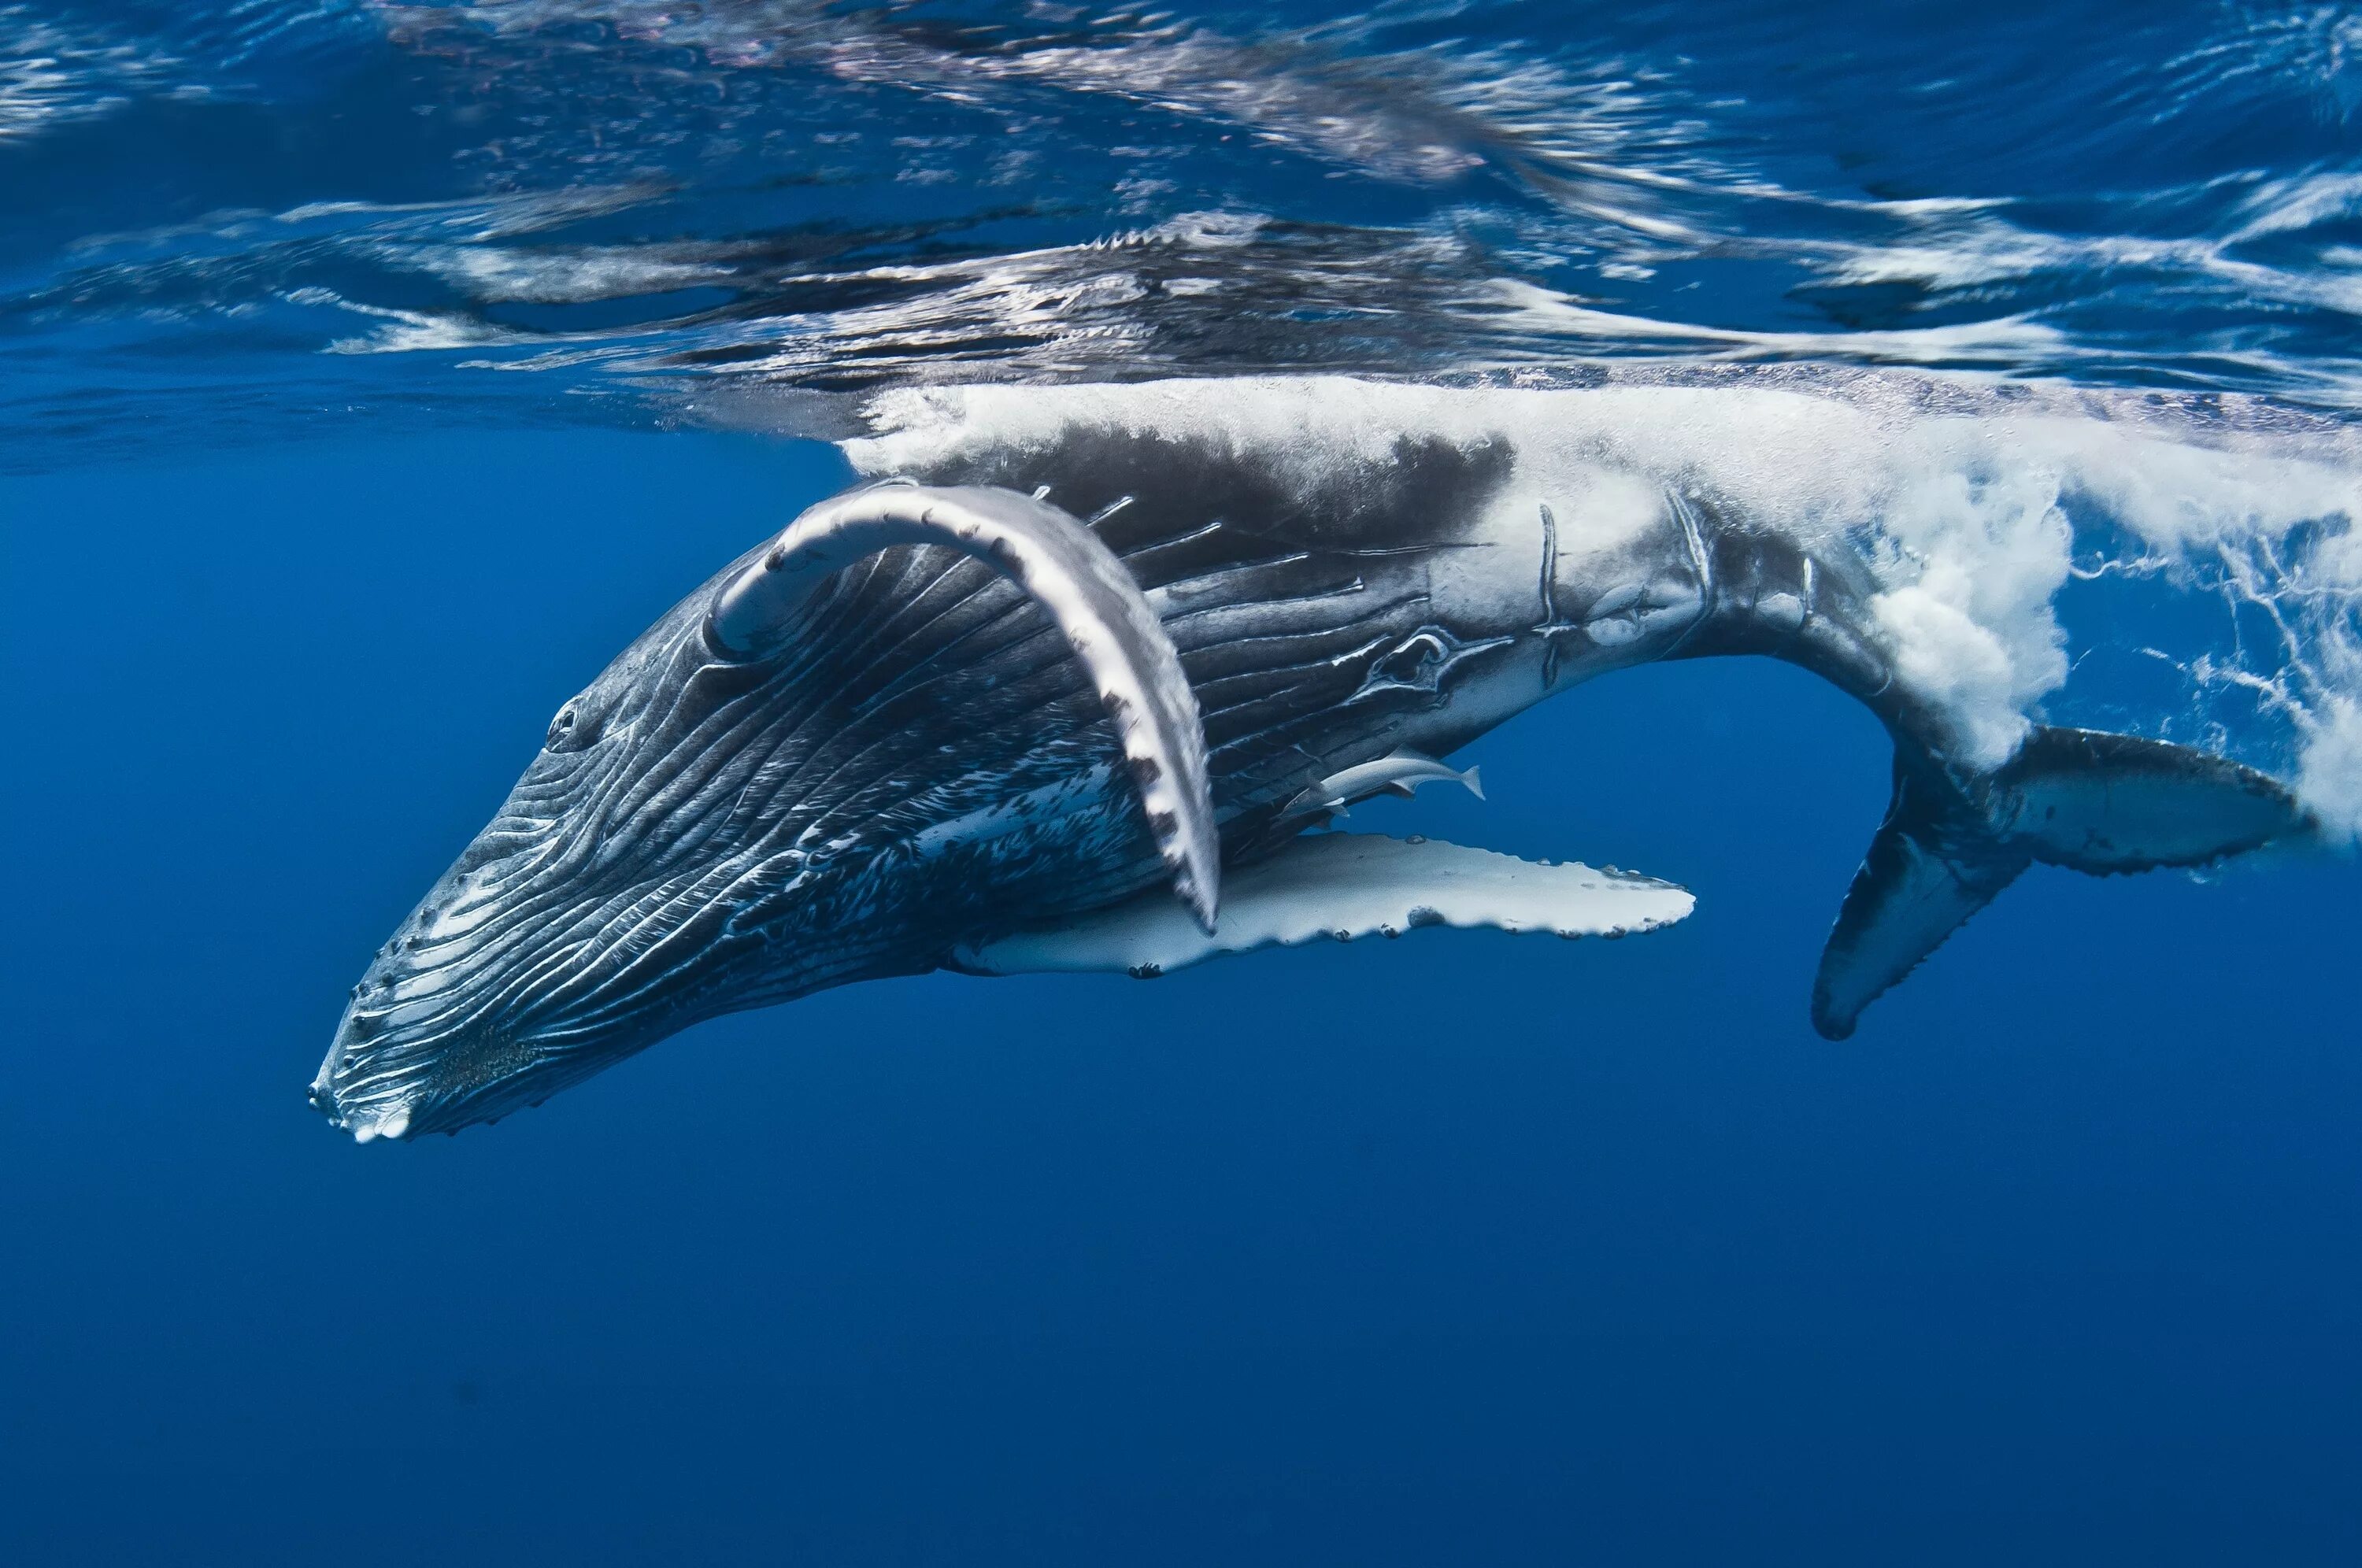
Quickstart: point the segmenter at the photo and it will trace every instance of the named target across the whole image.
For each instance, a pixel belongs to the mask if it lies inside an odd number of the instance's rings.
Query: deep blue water
[[[2362,883],[2349,856],[2102,881],[2037,868],[1834,1046],[1805,1023],[1814,962],[1887,797],[1888,739],[1867,712],[1789,667],[1732,660],[1630,670],[1540,706],[1472,747],[1489,792],[1356,808],[1353,825],[1644,868],[1700,894],[1683,925],[1616,944],[1454,933],[1241,957],[1165,978],[933,977],[854,986],[701,1026],[492,1129],[364,1149],[324,1125],[303,1094],[361,965],[500,801],[561,700],[716,566],[853,476],[835,447],[869,393],[927,381],[1066,381],[1324,370],[1488,386],[1838,371],[1840,404],[1925,373],[1981,410],[2005,383],[2081,400],[2082,440],[2150,391],[2179,393],[2175,440],[2237,460],[2191,504],[2213,553],[2178,559],[2098,480],[2062,498],[2080,569],[2058,612],[2074,668],[2048,706],[2286,765],[2326,814],[2346,803],[2338,703],[2362,690],[2350,495],[2362,259],[2362,20],[2339,6],[1391,7],[1350,22],[1290,6],[1146,19],[1035,7],[476,6],[0,6],[0,699],[8,893],[0,930],[0,1560],[30,1563],[2352,1563],[2362,1551],[2362,1067],[2352,988]],[[1999,532],[1959,558],[1998,583],[2016,558]]]

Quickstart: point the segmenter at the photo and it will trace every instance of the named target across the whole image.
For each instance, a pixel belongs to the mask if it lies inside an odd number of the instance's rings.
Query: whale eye
[[[545,750],[561,751],[584,742],[588,738],[580,720],[580,712],[577,703],[568,702],[552,722],[546,735]]]

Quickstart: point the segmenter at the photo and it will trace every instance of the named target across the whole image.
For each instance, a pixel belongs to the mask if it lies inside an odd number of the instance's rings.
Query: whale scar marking
[[[1547,502],[1541,502],[1539,509],[1542,534],[1542,554],[1539,582],[1541,619],[1531,629],[1542,636],[1544,648],[1541,679],[1545,691],[1553,686],[1557,677],[1560,655],[1557,639],[1561,635],[1582,631],[1582,624],[1565,619],[1555,605],[1555,572],[1558,552],[1557,528],[1554,513]]]

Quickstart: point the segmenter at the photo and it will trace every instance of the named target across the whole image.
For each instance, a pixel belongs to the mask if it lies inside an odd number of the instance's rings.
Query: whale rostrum
[[[1312,832],[1358,799],[1462,775],[1439,760],[1547,696],[1620,668],[1666,658],[1763,654],[1804,666],[1868,704],[1894,739],[1894,800],[1838,914],[1813,992],[1812,1021],[1832,1038],[2031,863],[2103,873],[2205,863],[2310,831],[2310,818],[2278,781],[2226,759],[2142,738],[2032,726],[1999,763],[1943,705],[1916,695],[1864,563],[1842,548],[1752,530],[1710,494],[1497,439],[1400,438],[1315,464],[1290,448],[1082,420],[1050,438],[946,445],[905,477],[821,502],[683,599],[561,710],[508,801],[369,965],[312,1089],[315,1105],[358,1137],[401,1137],[498,1119],[698,1021],[855,980],[954,967],[976,974],[1100,967],[1151,973],[1257,947],[1451,925],[1612,934],[1657,929],[1688,913],[1687,892],[1645,878],[1526,862],[1470,847]]]

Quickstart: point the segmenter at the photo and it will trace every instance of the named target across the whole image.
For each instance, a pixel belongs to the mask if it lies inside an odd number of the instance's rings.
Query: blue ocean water
[[[2362,823],[2362,559],[2354,545],[2362,226],[2362,17],[2339,6],[1399,6],[1101,12],[1059,5],[62,5],[0,4],[0,565],[8,882],[0,987],[0,1556],[10,1562],[1081,1563],[2351,1562],[2362,1554],[2362,1064],[2352,1017],[2358,877],[2337,854],[2104,881],[2037,867],[1837,1044],[1812,1034],[1805,1003],[1828,923],[1888,800],[1889,740],[1870,713],[1788,666],[1731,659],[1627,670],[1529,711],[1472,746],[1488,792],[1356,806],[1352,825],[1643,868],[1697,890],[1698,913],[1645,939],[1572,944],[1463,932],[1253,955],[1173,976],[882,980],[704,1024],[492,1129],[357,1149],[303,1095],[360,966],[501,801],[562,700],[715,567],[855,476],[843,439],[925,441],[946,417],[909,390],[973,382],[1027,396],[1171,377],[1247,408],[1240,378],[1320,372],[1507,396],[1638,387],[1676,396],[1679,463],[1798,517],[1865,488],[1926,593],[1999,649],[1958,703],[2206,744],[2291,778],[2329,824]],[[1749,411],[1767,392],[1868,422],[1815,425],[1805,488]]]

